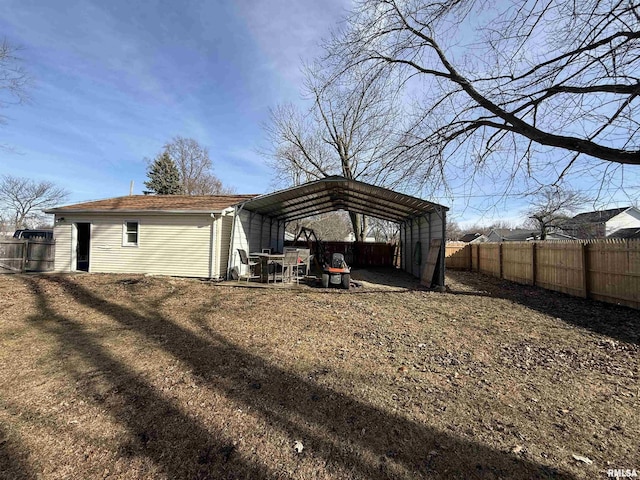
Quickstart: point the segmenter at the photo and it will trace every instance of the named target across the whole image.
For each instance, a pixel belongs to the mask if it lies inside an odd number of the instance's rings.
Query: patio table
[[[284,254],[254,252],[249,255],[260,258],[260,281],[263,283],[268,283],[269,269],[269,263],[282,263],[284,259]],[[275,270],[274,272],[274,282],[275,280]]]

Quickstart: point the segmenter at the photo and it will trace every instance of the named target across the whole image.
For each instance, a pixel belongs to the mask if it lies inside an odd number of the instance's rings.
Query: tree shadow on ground
[[[27,280],[38,300],[42,318],[34,319],[41,329],[55,336],[66,349],[75,350],[96,367],[106,372],[121,401],[103,405],[105,409],[131,432],[134,443],[130,448],[148,455],[173,478],[287,478],[280,472],[269,471],[257,461],[251,462],[226,454],[231,439],[211,431],[190,417],[119,362],[84,329],[80,322],[55,313],[40,283],[50,282],[58,284],[79,303],[109,317],[123,326],[150,339],[165,338],[160,347],[188,366],[202,385],[257,412],[272,428],[285,432],[288,438],[305,440],[310,455],[324,460],[325,469],[331,472],[337,468],[350,472],[350,478],[565,478],[574,478],[569,475],[472,441],[461,439],[380,409],[317,383],[312,373],[303,378],[279,367],[231,342],[200,320],[201,336],[163,316],[158,308],[162,299],[142,306],[143,314],[101,298],[68,277],[43,277]],[[84,383],[84,394],[96,402],[101,401],[89,384]],[[140,437],[144,432],[152,441],[143,442]],[[204,454],[207,464],[200,463]]]
[[[26,453],[24,447],[18,443],[16,439],[10,438],[6,429],[0,423],[0,479],[25,480],[37,478],[24,458]]]
[[[249,478],[264,479],[273,478],[273,472],[258,464],[250,463],[230,454],[233,449],[232,440],[216,432],[210,432],[197,421],[184,413],[178,405],[163,396],[100,345],[98,339],[87,333],[81,322],[56,313],[37,279],[27,279],[36,297],[39,315],[31,318],[32,324],[55,338],[64,352],[79,354],[82,359],[103,373],[102,379],[110,385],[111,391],[106,393],[73,364],[67,364],[68,372],[76,384],[79,392],[90,402],[103,408],[119,423],[127,428],[130,442],[119,447],[119,456],[132,457],[139,455],[148,457],[165,472],[168,478],[212,478]],[[102,475],[102,470],[95,472],[88,471],[83,472],[87,477]],[[108,302],[102,302],[101,306],[108,309],[112,308]],[[113,313],[128,314],[117,310]],[[133,326],[133,320],[126,321]]]
[[[563,321],[621,341],[629,343],[640,344],[640,312],[630,308],[576,297],[532,286],[519,284],[475,272],[461,271],[447,271],[447,277],[457,283],[463,285],[465,289],[457,289],[454,285],[448,288],[448,292],[455,295],[469,295],[488,296],[508,300],[545,314],[558,318]]]

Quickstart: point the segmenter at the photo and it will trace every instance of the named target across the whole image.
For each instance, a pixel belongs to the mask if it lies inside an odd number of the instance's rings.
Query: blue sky
[[[145,157],[155,157],[164,143],[176,135],[193,138],[209,147],[215,174],[239,192],[260,193],[270,190],[270,174],[257,150],[263,138],[262,124],[275,104],[299,100],[301,58],[311,59],[318,51],[318,41],[334,27],[344,11],[342,1],[186,1],[122,2],[4,0],[0,5],[0,32],[11,44],[23,47],[19,55],[34,81],[28,104],[3,110],[8,122],[0,128],[0,142],[14,151],[2,151],[0,173],[50,180],[65,186],[71,193],[70,202],[128,194],[130,180],[135,180],[135,193],[141,193],[146,170]]]
[[[264,142],[262,123],[267,119],[269,108],[284,102],[300,101],[301,60],[310,60],[319,53],[318,42],[337,26],[349,5],[349,0],[270,0],[206,1],[202,0],[126,2],[118,0],[100,1],[3,0],[0,4],[0,36],[21,47],[23,64],[33,78],[29,103],[2,110],[8,121],[0,127],[0,143],[11,148],[0,150],[0,173],[56,182],[72,192],[68,203],[128,194],[131,179],[135,182],[134,193],[142,193],[147,165],[144,158],[153,158],[173,136],[192,137],[209,148],[217,177],[240,193],[261,193],[271,191],[271,176],[264,159],[256,151]],[[497,219],[516,221],[527,202],[521,198],[499,199],[499,193],[488,184],[476,197],[434,198],[452,207],[451,217],[466,224]],[[614,191],[606,197],[609,206],[629,204],[629,198]],[[593,190],[599,188],[598,174],[592,182],[581,186]],[[631,174],[639,178],[637,167]]]

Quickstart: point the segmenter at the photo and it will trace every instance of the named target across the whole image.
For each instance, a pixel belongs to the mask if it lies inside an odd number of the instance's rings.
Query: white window
[[[135,220],[125,220],[123,224],[123,246],[138,246],[139,242],[139,221]]]

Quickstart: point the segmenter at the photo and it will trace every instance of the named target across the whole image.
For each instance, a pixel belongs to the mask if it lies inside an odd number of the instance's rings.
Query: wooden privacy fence
[[[0,273],[15,273],[51,271],[54,267],[54,241],[50,240],[19,240],[9,239],[7,240],[0,240]]]
[[[452,269],[471,270],[523,284],[532,285],[569,294],[616,304],[620,304],[640,309],[640,240],[607,239],[603,240],[579,241],[516,242],[469,244],[448,244],[446,251],[446,267]]]
[[[299,241],[295,244],[292,242],[286,241],[285,246],[304,245],[309,247],[318,260],[320,265],[325,261],[317,257],[321,255],[325,256],[328,261],[332,253],[342,253],[348,265],[361,267],[370,266],[393,266],[396,245],[386,243],[360,242],[346,242],[330,241],[322,242],[322,253],[315,252],[317,246],[314,241],[308,244]]]

